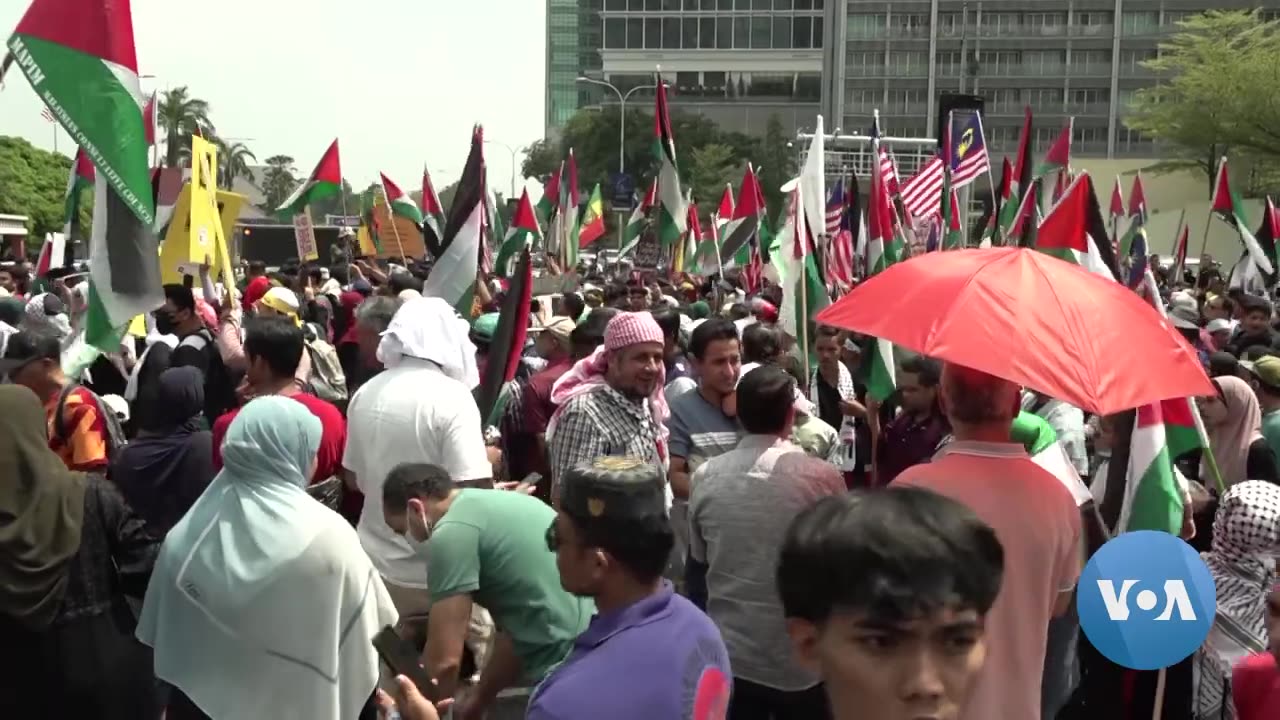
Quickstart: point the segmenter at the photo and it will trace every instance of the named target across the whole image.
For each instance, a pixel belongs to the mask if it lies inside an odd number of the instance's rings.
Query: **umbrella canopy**
[[[895,265],[869,279],[817,315],[817,322],[879,337],[928,356],[964,365],[1020,384],[1094,413],[1109,414],[1170,398],[1214,394],[1214,389],[1190,346],[1155,309],[1130,289],[1046,254],[1023,248],[991,248],[929,253]]]

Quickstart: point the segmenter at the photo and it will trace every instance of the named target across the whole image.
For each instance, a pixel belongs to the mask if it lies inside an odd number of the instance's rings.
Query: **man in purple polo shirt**
[[[686,599],[673,593],[672,585],[661,577],[675,541],[664,502],[664,478],[660,468],[631,457],[602,457],[567,471],[560,481],[560,509],[547,534],[549,548],[556,552],[562,587],[570,593],[594,599],[598,613],[576,641],[570,655],[537,688],[528,707],[527,720],[642,720],[673,718],[724,720],[732,684],[727,650],[714,623]]]

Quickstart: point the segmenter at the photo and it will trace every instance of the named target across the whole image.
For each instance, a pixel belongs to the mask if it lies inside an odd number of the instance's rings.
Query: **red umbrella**
[[[868,280],[816,316],[818,322],[882,338],[919,353],[976,369],[1020,384],[1098,414],[1107,414],[1171,398],[1214,394],[1214,389],[1192,348],[1153,307],[1128,288],[1047,254],[1023,248],[992,248],[929,253],[895,265]]]

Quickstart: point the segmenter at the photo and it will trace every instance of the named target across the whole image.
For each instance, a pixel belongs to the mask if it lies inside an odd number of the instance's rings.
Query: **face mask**
[[[433,528],[433,523],[430,523],[424,513],[418,516],[420,521],[425,529],[425,535],[421,540],[416,536],[411,526],[410,532],[406,533],[406,538],[413,547],[420,553],[425,553],[425,549],[429,544]]]
[[[154,314],[157,332],[163,335],[173,334],[176,329],[176,323],[171,314],[162,309],[156,311]]]

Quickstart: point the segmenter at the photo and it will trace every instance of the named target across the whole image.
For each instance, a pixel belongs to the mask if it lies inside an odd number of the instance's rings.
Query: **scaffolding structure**
[[[847,178],[852,172],[861,179],[870,177],[876,161],[871,136],[858,134],[826,134],[825,139],[825,165],[828,184],[841,177]],[[890,153],[897,167],[898,176],[904,181],[917,173],[937,152],[937,140],[932,138],[916,138],[881,136],[880,142]],[[797,166],[802,168],[813,134],[801,132],[796,135]]]

